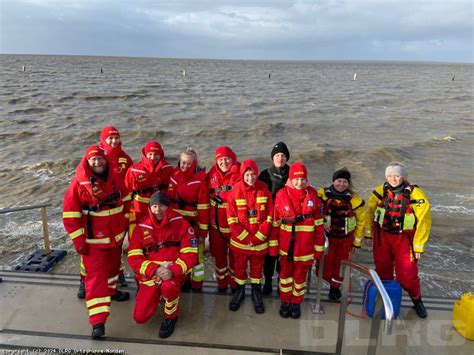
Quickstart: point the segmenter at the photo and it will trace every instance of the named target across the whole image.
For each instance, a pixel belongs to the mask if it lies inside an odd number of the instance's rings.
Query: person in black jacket
[[[272,194],[273,199],[275,199],[276,194],[280,189],[284,187],[288,179],[290,166],[286,163],[290,158],[290,153],[287,145],[283,142],[279,142],[274,145],[271,152],[272,166],[262,171],[257,179],[267,184],[268,188]],[[279,271],[279,266],[277,263],[277,257],[273,257],[267,254],[265,258],[264,267],[264,272],[265,282],[262,293],[265,295],[269,295],[272,291],[272,280],[276,264],[277,272]]]

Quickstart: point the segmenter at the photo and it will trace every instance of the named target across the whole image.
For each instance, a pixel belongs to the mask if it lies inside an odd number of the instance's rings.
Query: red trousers
[[[306,286],[306,280],[308,272],[311,266],[311,263],[296,261],[289,261],[286,256],[280,256],[280,271],[279,275],[280,279],[279,283],[280,299],[282,302],[286,302],[299,304],[303,303]]]
[[[121,245],[110,249],[99,249],[90,247],[88,255],[82,255],[82,261],[85,271],[84,277],[86,294],[86,303],[89,313],[89,322],[93,325],[100,323],[105,323],[110,312],[111,296],[115,294],[117,281],[119,273],[121,261]]]
[[[164,281],[159,285],[152,282],[141,283],[137,294],[133,317],[136,322],[140,324],[149,320],[153,315],[157,307],[161,302],[162,297],[165,300],[164,313],[165,318],[173,319],[177,317],[179,313],[179,300],[182,277],[176,277],[170,280]]]
[[[323,274],[323,279],[329,283],[331,287],[339,288],[343,282],[343,278],[340,274],[341,261],[348,259],[352,248],[353,242],[353,238],[328,238],[329,244],[328,253],[325,257],[324,267]]]
[[[265,254],[261,255],[251,255],[243,253],[236,252],[231,249],[231,254],[233,254],[234,272],[235,276],[234,277],[235,282],[240,285],[245,285],[248,278],[247,269],[247,264],[250,263],[250,279],[252,284],[260,284],[262,279],[263,271],[263,265],[265,257]]]
[[[421,299],[420,279],[419,280],[417,261],[414,257],[411,246],[411,241],[410,237],[405,235],[391,234],[380,230],[380,234],[375,230],[373,246],[373,252],[375,264],[375,270],[379,275],[382,280],[394,280],[394,271],[395,269],[396,279],[401,285],[413,300],[417,300]]]
[[[210,251],[215,260],[215,273],[217,281],[217,286],[220,288],[225,288],[228,286],[235,289],[236,285],[234,279],[234,270],[232,266],[233,260],[233,253],[230,252],[229,247],[229,242],[221,236],[218,230],[211,226],[210,225],[209,232],[209,237]]]

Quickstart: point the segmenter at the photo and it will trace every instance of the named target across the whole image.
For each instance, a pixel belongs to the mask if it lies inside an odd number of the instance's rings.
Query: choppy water
[[[146,141],[156,139],[162,143],[167,156],[174,162],[180,150],[189,145],[196,147],[203,163],[209,167],[212,162],[212,153],[218,145],[227,144],[233,147],[240,159],[254,158],[262,169],[267,166],[272,145],[282,139],[291,149],[291,161],[303,160],[308,166],[312,183],[317,186],[327,185],[334,169],[344,165],[352,171],[356,187],[364,197],[383,180],[384,167],[392,160],[402,160],[408,167],[411,181],[420,185],[428,194],[433,206],[433,231],[425,254],[420,264],[424,290],[431,295],[457,295],[474,287],[472,254],[474,202],[472,153],[474,145],[473,108],[474,65],[470,64],[344,62],[289,62],[189,60],[54,56],[4,56],[0,57],[0,208],[49,201],[55,206],[49,210],[50,226],[54,246],[71,247],[61,223],[61,206],[63,194],[86,147],[98,141],[101,128],[112,123],[120,129],[125,150],[134,158],[138,158],[140,149]],[[39,212],[0,215],[0,267],[5,267],[37,247],[41,234]],[[371,254],[362,250],[357,260],[369,263]],[[353,73],[358,73],[358,81],[352,81]]]

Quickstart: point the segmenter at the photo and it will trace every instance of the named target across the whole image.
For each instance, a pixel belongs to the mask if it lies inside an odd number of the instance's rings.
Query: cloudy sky
[[[292,1],[274,0],[153,0],[0,0],[0,53],[96,55],[187,58],[324,60],[407,60],[473,62],[473,40],[473,0],[296,0]]]

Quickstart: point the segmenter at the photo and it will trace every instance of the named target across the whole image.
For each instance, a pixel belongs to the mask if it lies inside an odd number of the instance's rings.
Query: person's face
[[[273,163],[275,167],[280,168],[284,166],[286,164],[287,160],[286,155],[283,153],[278,153],[273,156]]]
[[[87,160],[90,168],[94,174],[100,174],[104,173],[107,166],[107,161],[101,156],[93,156]]]
[[[160,221],[163,219],[164,215],[168,208],[168,206],[163,204],[158,204],[160,205],[151,205],[150,208],[152,212],[156,219],[156,220]]]
[[[191,156],[185,154],[181,154],[180,160],[179,163],[179,167],[182,172],[185,172],[193,166],[194,160]]]
[[[336,190],[336,191],[341,192],[345,191],[349,186],[349,181],[343,178],[339,178],[335,180],[334,179],[333,185]]]
[[[230,169],[233,163],[233,159],[229,157],[222,157],[217,160],[217,164],[220,170],[224,173],[228,172]]]
[[[161,158],[161,156],[156,152],[148,152],[145,156],[153,162],[153,165],[157,165]]]
[[[257,177],[255,173],[250,169],[249,169],[247,170],[246,170],[243,176],[244,180],[245,183],[250,186],[253,186],[257,180]]]
[[[307,183],[308,180],[305,178],[295,178],[290,181],[295,189],[300,190],[304,189],[306,187]]]
[[[107,137],[105,141],[107,144],[113,148],[117,148],[119,145],[121,141],[119,136],[117,135],[112,135],[108,137]]]
[[[395,173],[390,173],[387,177],[387,182],[389,183],[391,187],[395,188],[399,186],[402,183],[403,179],[401,176]]]

